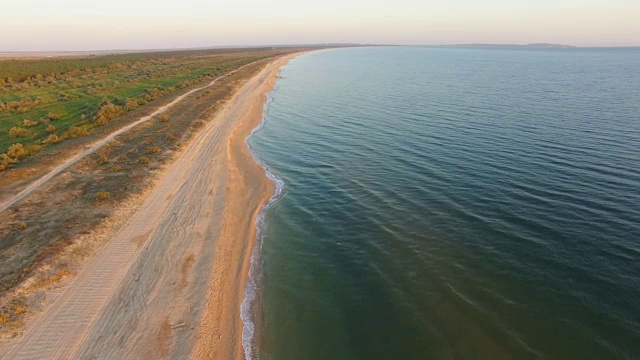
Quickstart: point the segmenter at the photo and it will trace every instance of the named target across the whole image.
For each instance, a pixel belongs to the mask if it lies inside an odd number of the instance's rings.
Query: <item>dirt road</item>
[[[39,317],[28,325],[24,335],[0,348],[0,354],[4,359],[97,358],[122,359],[197,358],[242,359],[240,310],[250,253],[255,241],[255,218],[260,208],[273,192],[273,185],[254,161],[244,143],[245,138],[260,121],[266,94],[271,90],[279,68],[295,55],[289,55],[271,62],[257,75],[248,81],[195,139],[162,174],[155,187],[132,218],[82,270],[78,276]]]
[[[71,157],[61,164],[57,166],[40,178],[34,181],[18,193],[1,202],[0,203],[0,213],[27,196],[39,188],[48,181],[88,155],[93,153],[105,145],[113,140],[118,136],[130,130],[134,127],[155,117],[163,113],[186,97],[196,92],[215,85],[219,80],[236,72],[251,64],[251,63],[242,66],[239,68],[216,78],[206,85],[193,89],[179,96],[169,103],[160,107],[150,114],[142,117],[134,122],[123,127],[111,133],[105,137],[87,146],[85,150]]]

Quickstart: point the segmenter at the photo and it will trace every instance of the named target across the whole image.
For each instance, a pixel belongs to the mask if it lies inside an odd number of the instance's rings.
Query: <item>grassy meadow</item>
[[[10,168],[28,156],[71,138],[81,137],[90,134],[94,128],[105,125],[123,114],[155,100],[169,95],[179,90],[221,75],[248,63],[282,53],[284,50],[260,49],[216,49],[184,51],[137,53],[81,57],[29,59],[10,59],[0,60],[0,171]]]

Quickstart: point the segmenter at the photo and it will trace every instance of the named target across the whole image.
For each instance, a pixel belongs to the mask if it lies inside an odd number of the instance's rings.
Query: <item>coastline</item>
[[[252,152],[245,140],[262,124],[268,95],[273,89],[281,66],[302,53],[296,53],[281,57],[268,65],[263,71],[252,80],[257,80],[261,83],[248,100],[243,114],[228,140],[229,182],[235,186],[228,187],[225,207],[227,211],[223,221],[222,235],[216,246],[213,274],[209,284],[209,294],[192,358],[197,359],[223,358],[228,359],[241,359],[245,358],[243,343],[243,332],[245,324],[242,318],[242,309],[245,298],[246,285],[249,278],[253,255],[258,241],[258,224],[265,207],[277,193],[276,183]]]
[[[256,328],[260,328],[262,324],[256,324],[261,318],[260,308],[256,308],[256,305],[261,303],[260,298],[261,294],[258,290],[260,279],[260,264],[261,250],[264,239],[264,234],[265,226],[264,219],[270,206],[276,203],[282,198],[285,188],[285,182],[272,172],[266,163],[251,146],[249,139],[264,127],[270,103],[273,100],[272,95],[277,89],[274,84],[273,90],[268,93],[263,109],[263,114],[260,122],[245,139],[245,143],[256,162],[264,169],[265,175],[275,185],[275,189],[272,195],[260,210],[255,220],[256,234],[256,243],[251,251],[248,273],[248,277],[244,286],[245,292],[241,307],[241,318],[243,323],[242,344],[246,360],[252,360],[259,352],[259,348],[258,341],[255,337],[256,333]]]
[[[174,162],[158,174],[158,180],[137,209],[94,259],[90,259],[77,277],[57,295],[55,302],[29,324],[23,335],[0,348],[0,358],[92,357],[97,356],[120,358],[167,358],[184,357],[207,358],[242,358],[242,323],[240,309],[252,251],[256,241],[255,218],[273,193],[273,184],[264,175],[264,170],[251,156],[244,140],[261,119],[264,100],[275,82],[279,68],[300,52],[275,58],[252,76],[241,83],[240,87],[202,131],[177,154]]]

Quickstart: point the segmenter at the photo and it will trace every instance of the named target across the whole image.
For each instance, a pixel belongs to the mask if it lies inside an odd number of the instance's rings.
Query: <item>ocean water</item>
[[[416,47],[339,49],[305,54],[286,64],[266,107],[265,125],[247,140],[259,158],[285,189],[261,216],[260,235],[243,310],[248,358],[285,360],[314,359],[640,359],[640,50],[602,49],[530,50],[437,49]]]

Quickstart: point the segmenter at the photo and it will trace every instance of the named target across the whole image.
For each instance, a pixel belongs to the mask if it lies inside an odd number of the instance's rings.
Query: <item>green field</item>
[[[0,60],[0,171],[8,168],[30,154],[40,151],[51,145],[71,138],[88,135],[93,128],[104,125],[126,112],[182,89],[226,73],[245,64],[281,53],[285,50],[259,49],[204,50],[160,52],[83,57],[13,60]]]

